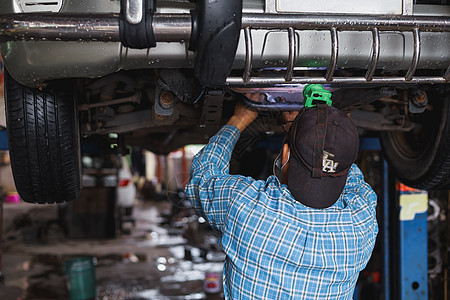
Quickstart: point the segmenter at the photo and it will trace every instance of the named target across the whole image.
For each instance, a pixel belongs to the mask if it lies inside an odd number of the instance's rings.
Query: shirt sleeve
[[[194,156],[192,164],[190,180],[186,186],[186,196],[201,216],[205,218],[214,229],[222,232],[231,203],[240,193],[244,193],[253,182],[253,178],[229,174],[229,166],[232,152],[240,135],[240,131],[235,127],[230,125],[226,125],[220,130],[198,154]]]
[[[356,164],[353,164],[349,171],[347,181],[343,191],[343,195],[350,195],[348,198],[352,199],[353,202],[359,199],[362,200],[360,205],[364,204],[363,206],[372,211],[373,214],[376,209],[377,197],[375,193],[370,186],[364,179],[364,175],[363,174]],[[354,197],[358,195],[360,197]]]
[[[377,198],[376,194],[367,182],[365,182],[364,177],[360,169],[354,164],[350,170],[349,173],[346,185],[343,192],[349,200],[347,204],[352,208],[354,227],[358,232],[364,232],[365,239],[362,244],[364,255],[360,269],[362,270],[366,265],[371,256],[375,243],[378,232],[378,227],[376,215]]]

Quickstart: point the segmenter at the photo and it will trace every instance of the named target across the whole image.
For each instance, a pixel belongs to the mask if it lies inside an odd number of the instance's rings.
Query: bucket
[[[70,300],[95,299],[96,295],[96,285],[95,262],[95,258],[91,256],[84,256],[69,260],[64,262],[65,273],[67,276],[67,282],[68,288],[70,295]]]
[[[221,274],[216,272],[209,272],[205,274],[204,287],[205,294],[206,293],[210,294],[219,293],[221,290]]]

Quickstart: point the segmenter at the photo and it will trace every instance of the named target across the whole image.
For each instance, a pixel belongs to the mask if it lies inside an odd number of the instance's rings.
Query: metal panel
[[[318,83],[328,82],[337,83],[445,83],[450,76],[448,70],[450,63],[449,41],[450,37],[449,17],[402,16],[396,15],[377,16],[373,15],[324,15],[244,13],[242,22],[247,34],[242,33],[233,65],[234,69],[245,69],[245,79],[230,78],[227,84],[260,84],[309,83],[312,79]],[[0,37],[3,57],[14,78],[24,84],[36,87],[46,80],[59,78],[88,77],[102,76],[121,69],[164,68],[192,68],[194,54],[186,49],[191,27],[190,14],[156,14],[153,23],[158,45],[151,49],[135,50],[122,48],[119,43],[118,22],[117,16],[113,14],[16,14],[0,16]],[[248,78],[253,69],[265,69],[288,70],[286,78]],[[333,74],[334,68],[367,70],[367,75],[362,79],[339,78]],[[299,68],[329,69],[326,79],[297,77]],[[386,72],[410,71],[405,78],[376,78],[376,69]],[[442,69],[442,75],[416,77],[415,69]],[[91,43],[73,42],[75,41],[91,41]],[[32,42],[18,41],[22,39]]]
[[[22,1],[18,1],[19,4],[23,12],[57,12],[61,9],[63,2],[62,0],[26,0]]]
[[[276,0],[276,10],[279,12],[291,13],[292,12],[319,13],[341,13],[364,14],[402,14],[403,10],[403,0],[380,0],[376,1],[370,0],[360,0],[356,2],[352,0],[318,0],[314,1],[302,0]]]
[[[276,13],[276,1],[278,0],[265,0],[265,12],[268,13]]]
[[[412,15],[413,13],[413,0],[404,0],[403,3],[403,15]]]

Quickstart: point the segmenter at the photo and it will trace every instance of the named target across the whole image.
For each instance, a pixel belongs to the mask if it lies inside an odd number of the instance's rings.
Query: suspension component
[[[168,91],[161,91],[161,92],[155,103],[154,109],[157,116],[161,117],[165,117],[169,116],[173,114],[173,107],[175,100],[173,93]]]
[[[425,110],[428,103],[428,97],[425,91],[415,89],[410,92],[409,97],[409,111],[412,113],[423,113]]]

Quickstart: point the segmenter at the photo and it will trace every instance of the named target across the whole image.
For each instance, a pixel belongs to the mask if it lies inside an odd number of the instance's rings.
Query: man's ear
[[[282,165],[286,165],[284,164],[289,160],[290,154],[290,149],[287,143],[285,143],[284,145],[283,143],[282,160]]]

